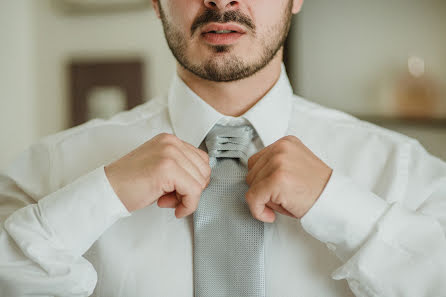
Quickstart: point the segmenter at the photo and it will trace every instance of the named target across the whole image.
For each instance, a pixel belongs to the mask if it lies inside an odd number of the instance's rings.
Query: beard
[[[293,1],[290,0],[284,13],[284,17],[281,22],[270,27],[265,34],[260,37],[260,48],[257,55],[253,61],[249,62],[231,52],[231,45],[208,46],[216,54],[227,53],[219,58],[210,58],[198,63],[193,63],[187,55],[188,44],[186,36],[167,19],[159,1],[160,15],[166,39],[169,47],[172,53],[180,65],[190,72],[203,79],[216,82],[228,82],[240,80],[252,76],[270,63],[285,43],[290,28],[292,15],[291,9]],[[233,10],[222,12],[211,9],[207,9],[199,16],[194,21],[191,27],[191,37],[197,29],[211,22],[222,23],[232,22],[240,24],[249,29],[255,37],[257,37],[255,25],[249,17],[237,10]]]

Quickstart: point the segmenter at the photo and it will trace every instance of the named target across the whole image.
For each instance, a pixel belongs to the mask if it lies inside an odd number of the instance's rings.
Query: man
[[[122,113],[106,121],[96,120],[46,138],[31,147],[5,171],[0,180],[1,237],[0,288],[1,296],[168,296],[441,296],[446,296],[446,164],[427,153],[416,140],[360,121],[344,113],[323,107],[293,95],[282,62],[283,44],[289,29],[291,15],[300,12],[303,0],[214,0],[153,0],[154,8],[162,21],[167,41],[178,62],[177,72],[167,97],[155,98],[131,111]],[[261,227],[261,234],[249,238],[259,243],[262,263],[244,262],[243,255],[238,260],[248,265],[247,273],[255,272],[256,280],[242,276],[237,280],[229,280],[239,272],[233,267],[217,281],[197,272],[202,249],[220,238],[214,234],[205,234],[203,243],[195,239],[204,237],[197,213],[209,199],[209,189],[218,179],[215,154],[227,154],[230,149],[213,150],[213,145],[242,146],[233,142],[242,137],[223,137],[215,131],[232,131],[241,127],[253,134],[239,159],[247,171],[245,201],[253,223]],[[223,250],[232,243],[229,239],[222,246],[212,245],[228,262],[235,260]],[[207,270],[211,275],[222,267],[210,265]],[[253,284],[251,288],[231,286],[238,281],[237,285]],[[205,257],[204,264],[218,262]],[[216,216],[234,215],[217,211]],[[206,209],[200,215],[211,215]]]

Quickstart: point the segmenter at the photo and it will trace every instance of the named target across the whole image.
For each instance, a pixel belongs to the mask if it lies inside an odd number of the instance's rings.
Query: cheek
[[[257,27],[257,31],[260,33],[267,31],[281,22],[285,16],[285,12],[288,7],[288,0],[273,0],[275,1],[267,0],[258,0],[255,5],[252,9],[252,14],[255,18],[254,20]]]
[[[190,29],[193,22],[198,15],[202,5],[203,1],[186,1],[172,0],[168,1],[167,5],[169,13],[169,19],[171,23],[175,25],[175,27],[186,33],[188,37],[190,34]]]

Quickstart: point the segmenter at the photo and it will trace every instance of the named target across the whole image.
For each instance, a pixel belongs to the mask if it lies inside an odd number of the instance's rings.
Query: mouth
[[[247,32],[241,27],[235,24],[222,24],[214,23],[203,27],[201,35],[206,42],[212,45],[229,45],[234,43]]]

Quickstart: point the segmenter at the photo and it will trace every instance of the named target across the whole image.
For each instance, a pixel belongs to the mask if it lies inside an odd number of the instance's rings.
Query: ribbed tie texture
[[[194,288],[196,297],[261,297],[265,297],[264,250],[263,240],[264,236],[264,223],[253,218],[246,203],[245,194],[248,189],[246,182],[247,168],[240,160],[247,160],[247,149],[255,134],[254,130],[250,125],[236,126],[224,126],[216,124],[204,140],[210,157],[211,177],[209,185],[202,193],[198,208],[194,214]]]

